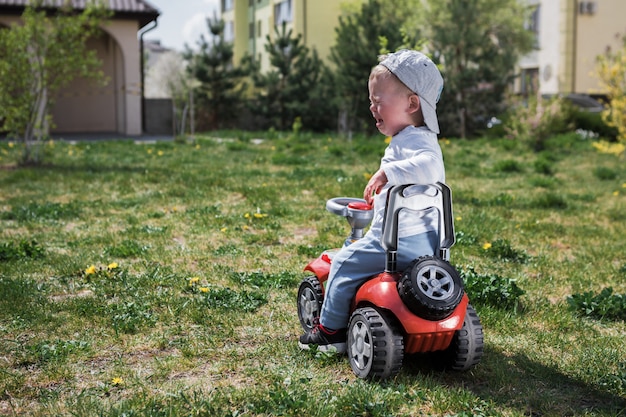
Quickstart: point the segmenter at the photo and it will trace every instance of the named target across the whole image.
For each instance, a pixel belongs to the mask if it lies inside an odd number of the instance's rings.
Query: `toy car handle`
[[[367,204],[365,200],[363,199],[347,197],[337,197],[328,200],[326,204],[326,208],[330,213],[336,214],[340,216],[347,217],[350,215],[350,211],[355,210],[362,210],[364,211],[371,210],[371,206]]]
[[[388,251],[396,252],[398,243],[398,216],[401,209],[408,209],[416,211],[428,211],[434,208],[438,211],[439,217],[439,231],[441,256],[444,260],[448,260],[448,249],[454,245],[455,239],[452,210],[451,190],[446,184],[440,182],[429,185],[415,185],[411,184],[394,186],[389,190],[387,198],[387,206],[383,226],[382,246]],[[410,195],[411,196],[404,196],[404,191],[410,187],[414,187],[421,188],[423,192]]]

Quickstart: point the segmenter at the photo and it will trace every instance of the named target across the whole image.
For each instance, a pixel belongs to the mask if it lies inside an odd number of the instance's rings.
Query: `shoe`
[[[313,329],[300,337],[299,340],[299,346],[301,349],[308,350],[316,347],[318,351],[325,352],[335,351],[340,354],[346,353],[347,347],[347,329],[331,330],[324,328],[321,324],[317,323]]]

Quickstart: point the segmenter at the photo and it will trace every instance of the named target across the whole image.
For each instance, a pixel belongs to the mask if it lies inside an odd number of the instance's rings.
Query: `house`
[[[234,62],[236,66],[246,54],[255,58],[260,65],[260,69],[263,73],[270,68],[269,55],[265,50],[266,39],[268,34],[272,40],[275,36],[274,27],[280,27],[284,21],[288,30],[292,28],[294,35],[302,34],[302,43],[310,49],[316,49],[321,59],[328,63],[331,48],[335,42],[335,29],[338,25],[342,1],[336,0],[221,0],[221,16],[225,23],[224,35],[226,41],[234,43]]]
[[[56,100],[52,113],[55,125],[52,134],[75,133],[90,133],[138,136],[144,132],[143,68],[143,50],[142,41],[145,33],[156,27],[159,11],[146,0],[107,0],[114,15],[103,24],[104,35],[89,40],[89,47],[96,50],[99,57],[103,64],[103,71],[109,82],[103,87],[84,79],[76,79],[61,91]],[[0,28],[18,24],[28,0],[0,0]],[[64,0],[45,0],[44,4],[53,9],[63,4]],[[86,0],[70,0],[73,7],[77,10],[83,10]]]
[[[521,76],[515,90],[524,93],[533,93],[536,88],[542,95],[569,94],[579,94],[597,96],[605,94],[597,78],[593,76],[595,70],[596,58],[608,49],[615,51],[622,47],[622,38],[626,33],[626,3],[622,0],[526,0],[532,9],[532,20],[529,26],[536,34],[536,50],[521,59],[519,65]]]

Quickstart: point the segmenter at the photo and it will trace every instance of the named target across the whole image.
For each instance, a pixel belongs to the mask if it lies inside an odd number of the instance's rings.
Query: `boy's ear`
[[[409,106],[408,110],[411,114],[421,109],[421,103],[418,95],[412,93],[409,97]]]

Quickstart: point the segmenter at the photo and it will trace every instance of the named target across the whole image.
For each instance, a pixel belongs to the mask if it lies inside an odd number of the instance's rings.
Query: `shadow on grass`
[[[466,372],[443,371],[437,367],[432,354],[409,355],[404,358],[403,375],[424,374],[437,383],[453,388],[468,390],[485,401],[489,401],[505,409],[514,409],[526,415],[535,417],[548,416],[574,416],[583,415],[626,416],[626,398],[600,389],[585,382],[564,374],[557,369],[535,361],[523,354],[508,355],[502,352],[487,349],[481,363],[475,368]]]

